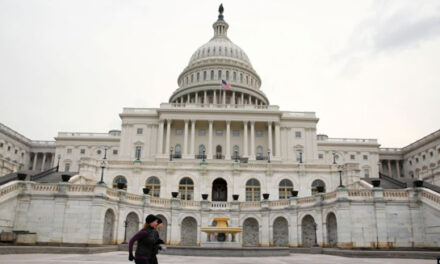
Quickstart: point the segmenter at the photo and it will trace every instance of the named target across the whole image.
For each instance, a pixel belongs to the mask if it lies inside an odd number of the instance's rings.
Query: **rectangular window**
[[[211,71],[211,72],[210,76],[211,75],[210,79],[213,80],[214,78],[214,71]]]
[[[297,138],[301,138],[301,131],[296,131],[295,134],[296,139]]]
[[[118,150],[114,149],[116,150],[113,150],[113,155],[117,155],[118,154]]]
[[[259,130],[256,131],[256,136],[258,137],[262,137],[263,135],[263,131]]]
[[[219,81],[222,77],[222,72],[220,69],[218,72],[218,79]]]
[[[80,152],[80,154],[85,154],[85,149],[81,149]]]
[[[364,169],[364,176],[365,178],[369,178],[369,169]]]
[[[181,129],[176,129],[176,135],[182,135],[183,134],[183,130]]]
[[[297,162],[301,162],[302,160],[302,150],[296,150],[296,160]]]
[[[199,132],[199,136],[205,136],[206,134],[206,130],[204,129],[200,129]]]
[[[71,154],[72,153],[72,149],[70,148],[68,148],[67,151],[68,154]]]
[[[233,136],[239,136],[240,135],[240,131],[238,130],[233,130]]]
[[[223,130],[216,130],[216,135],[218,136],[222,136],[223,134]]]
[[[240,82],[243,83],[243,75],[244,74],[240,73]]]
[[[355,160],[355,155],[353,154],[351,154],[350,157],[351,160]]]
[[[137,133],[138,135],[143,134],[143,129],[141,128],[137,128]]]
[[[200,73],[198,71],[197,76],[197,81],[201,80],[200,79]]]
[[[226,80],[229,80],[229,71],[226,71]]]
[[[136,146],[135,151],[135,156],[136,160],[140,160],[141,156],[141,146]]]
[[[236,81],[236,72],[233,72],[233,80]]]
[[[65,166],[65,170],[63,171],[68,172],[70,171],[70,163],[66,163]]]
[[[363,155],[363,160],[368,160],[368,155]]]
[[[322,154],[318,154],[318,158],[321,159],[325,158],[324,157],[324,155]]]

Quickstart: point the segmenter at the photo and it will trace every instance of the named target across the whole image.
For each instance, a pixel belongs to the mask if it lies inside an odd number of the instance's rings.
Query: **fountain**
[[[225,217],[217,217],[213,219],[216,223],[216,226],[209,227],[205,227],[201,228],[201,231],[207,233],[207,241],[201,243],[201,246],[206,247],[241,247],[241,243],[237,240],[237,234],[242,232],[244,230],[240,227],[228,227],[227,222],[231,218]]]

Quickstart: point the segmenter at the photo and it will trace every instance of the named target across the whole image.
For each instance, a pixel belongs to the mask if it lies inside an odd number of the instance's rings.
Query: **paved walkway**
[[[247,263],[254,264],[264,264],[268,263],[275,264],[302,264],[306,263],[317,264],[347,264],[351,263],[362,264],[408,264],[412,263],[417,264],[430,264],[437,263],[436,260],[404,259],[352,258],[315,254],[294,254],[284,257],[262,257],[256,258],[222,257],[197,257],[181,256],[159,255],[159,264],[175,264],[180,263],[203,264],[209,263],[210,264],[243,264]],[[0,255],[0,263],[4,264],[15,263],[46,263],[50,264],[55,263],[66,264],[89,263],[87,264],[128,263],[135,263],[128,261],[127,253],[123,252],[111,252],[107,253],[82,255],[74,254],[26,254]]]

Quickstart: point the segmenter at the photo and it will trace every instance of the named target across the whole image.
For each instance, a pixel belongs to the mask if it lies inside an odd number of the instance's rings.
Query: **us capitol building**
[[[187,66],[178,77],[178,86],[169,99],[158,108],[124,108],[121,114],[122,128],[105,133],[59,132],[54,142],[32,141],[3,125],[0,129],[0,153],[3,183],[0,187],[0,231],[28,230],[36,243],[93,244],[114,244],[130,238],[142,225],[147,214],[158,214],[166,224],[160,235],[171,245],[202,245],[210,239],[200,228],[212,226],[214,217],[229,217],[228,225],[244,229],[236,238],[241,246],[335,246],[345,248],[374,247],[440,247],[440,232],[438,221],[440,214],[440,194],[428,188],[412,186],[412,181],[420,178],[437,184],[440,158],[439,130],[428,136],[404,153],[402,149],[381,149],[376,139],[331,138],[315,133],[318,120],[314,112],[297,112],[283,111],[271,103],[261,88],[262,82],[245,52],[228,38],[228,26],[221,11],[214,25],[214,36],[193,53]],[[411,167],[408,162],[420,158],[421,164],[427,158],[426,169]],[[27,172],[26,181],[16,180],[16,171]],[[382,185],[378,188],[371,185],[381,172]],[[392,181],[397,178],[411,183],[403,187]],[[71,175],[67,182],[61,182],[61,174]]]

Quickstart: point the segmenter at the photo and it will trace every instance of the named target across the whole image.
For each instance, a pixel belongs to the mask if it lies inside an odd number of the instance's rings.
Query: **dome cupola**
[[[217,104],[245,104],[268,105],[269,101],[260,89],[261,85],[261,79],[253,68],[249,59],[244,51],[230,40],[227,35],[229,26],[223,16],[224,7],[220,4],[219,11],[218,20],[213,24],[214,34],[210,41],[200,47],[193,53],[187,66],[179,76],[178,81],[179,88],[174,92],[169,101],[171,103],[176,103]],[[229,84],[232,88],[227,88]]]

